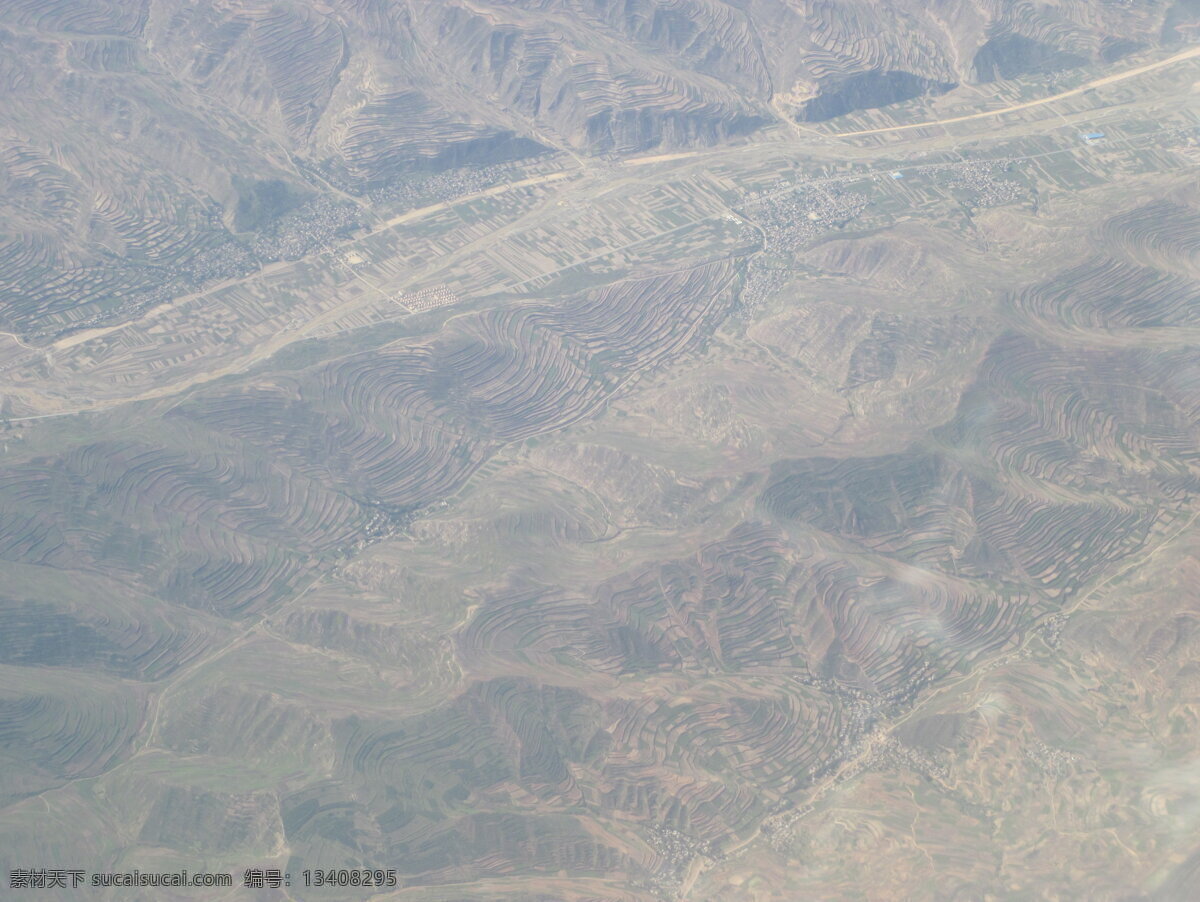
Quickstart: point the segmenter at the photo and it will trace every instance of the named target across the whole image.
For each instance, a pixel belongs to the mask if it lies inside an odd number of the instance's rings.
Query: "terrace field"
[[[1200,66],[1190,3],[937,4],[574,0],[220,5],[13,0],[0,13],[0,374],[0,868],[232,872],[232,890],[44,890],[37,898],[516,900],[1190,899],[1200,875],[1197,539],[1200,535]],[[393,889],[305,888],[299,874],[314,869],[394,869]],[[290,888],[244,889],[246,867],[289,872]]]

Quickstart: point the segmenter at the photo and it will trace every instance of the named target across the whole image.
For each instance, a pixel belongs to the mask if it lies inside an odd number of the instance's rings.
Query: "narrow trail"
[[[1048,104],[1098,88],[1192,59],[1200,56],[1200,44],[1189,48],[1168,58],[1088,82],[1076,88],[1037,100],[1020,103],[999,109],[923,122],[847,132],[835,133],[830,137],[843,138],[865,136],[932,127],[999,116]]]

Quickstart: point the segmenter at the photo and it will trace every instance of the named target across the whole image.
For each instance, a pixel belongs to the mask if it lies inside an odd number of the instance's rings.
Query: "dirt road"
[[[1022,103],[999,109],[929,121],[880,128],[838,133],[832,136],[841,138],[873,135],[938,126],[999,116],[1052,103],[1065,98],[1082,94],[1088,91],[1173,65],[1200,56],[1200,44],[1189,48],[1166,59],[1091,81],[1076,88],[1037,100]]]

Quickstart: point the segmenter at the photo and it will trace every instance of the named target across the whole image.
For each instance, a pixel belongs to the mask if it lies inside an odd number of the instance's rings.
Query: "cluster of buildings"
[[[350,203],[327,197],[318,197],[276,220],[269,228],[258,234],[250,241],[250,249],[260,262],[297,259],[324,249],[362,226],[359,208]]]
[[[421,312],[458,303],[462,299],[447,287],[441,285],[422,289],[415,292],[400,292],[393,297],[393,301],[403,306],[414,313]]]
[[[746,215],[761,228],[765,236],[764,250],[769,254],[793,254],[824,233],[839,227],[858,216],[868,204],[868,198],[863,194],[846,190],[835,184],[800,186],[790,191],[766,194],[746,207]]]
[[[848,190],[834,180],[826,183],[783,187],[747,195],[743,215],[757,226],[763,243],[762,253],[750,261],[740,298],[740,309],[733,315],[746,320],[786,283],[792,271],[787,260],[823,234],[840,227],[858,216],[869,203],[866,195]]]
[[[750,320],[756,310],[761,309],[765,302],[781,290],[791,274],[791,270],[769,262],[760,257],[755,257],[750,261],[740,296],[739,308],[733,312],[733,317],[744,320]]]
[[[654,889],[672,896],[682,887],[682,877],[695,858],[699,856],[714,858],[714,851],[709,843],[701,841],[672,828],[660,827],[651,831],[648,837],[648,843],[664,860],[663,866],[654,882]]]
[[[480,192],[508,180],[515,168],[512,164],[495,164],[490,166],[461,168],[414,179],[399,180],[369,192],[367,196],[372,205],[400,210],[425,206]]]
[[[971,162],[957,165],[951,170],[953,174],[948,186],[958,189],[964,189],[970,192],[972,204],[979,209],[1004,205],[1021,199],[1026,192],[1017,181],[996,177],[1001,164],[990,162]]]

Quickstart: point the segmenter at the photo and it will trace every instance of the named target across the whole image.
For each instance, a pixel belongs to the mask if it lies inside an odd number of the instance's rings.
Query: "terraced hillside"
[[[230,873],[231,888],[47,887],[38,898],[517,900],[1189,899],[1197,876],[1196,540],[1200,529],[1200,197],[1194,4],[726,0],[419,0],[192,4],[0,1],[0,559],[0,869]],[[394,887],[340,886],[336,871],[392,873]],[[278,869],[290,886],[243,886],[247,868]],[[334,870],[321,888],[302,874]]]
[[[715,145],[745,139],[782,120],[816,121],[943,92],[956,85],[1059,71],[1123,56],[1190,33],[1195,12],[1186,4],[1009,3],[1004,0],[931,9],[903,0],[833,0],[804,6],[779,0],[734,3],[717,0],[542,0],[520,3],[471,0],[312,4],[250,0],[197,6],[160,0],[66,2],[15,0],[0,5],[0,43],[5,48],[2,171],[3,231],[0,235],[0,287],[8,298],[0,326],[40,340],[71,330],[119,322],[182,293],[310,249],[373,218],[358,198],[425,174],[533,158],[551,152],[622,154]]]

